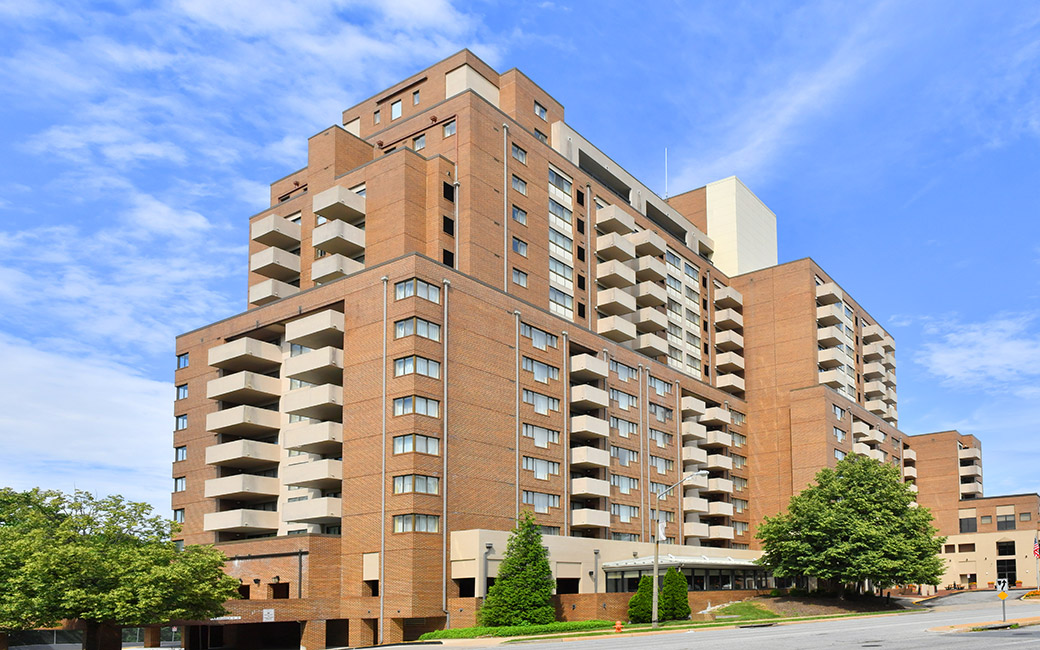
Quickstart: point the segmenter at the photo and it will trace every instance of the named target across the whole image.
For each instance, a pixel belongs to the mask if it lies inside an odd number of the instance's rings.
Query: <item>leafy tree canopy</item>
[[[765,520],[756,534],[762,542],[764,554],[760,561],[778,577],[806,576],[853,584],[869,579],[876,588],[909,583],[938,584],[943,574],[943,561],[938,555],[945,538],[937,538],[929,509],[911,506],[915,496],[903,482],[898,468],[869,458],[851,456],[838,463],[835,469],[825,468],[816,475],[816,483],[791,499],[787,512]]]
[[[523,512],[509,537],[505,555],[500,565],[495,583],[490,588],[480,611],[481,625],[488,626],[548,624],[555,621],[555,610],[552,603],[552,596],[555,586],[547,551],[542,544],[542,535],[530,512]]]
[[[120,495],[98,498],[80,490],[72,494],[35,489],[23,493],[6,488],[0,490],[0,585],[0,631],[54,626],[64,619],[82,619],[87,625],[85,647],[96,641],[98,626],[147,625],[182,619],[187,620],[208,618],[225,613],[223,603],[237,596],[238,581],[223,573],[224,555],[212,547],[190,546],[179,552],[171,539],[178,525],[153,514],[150,505],[126,501]]]

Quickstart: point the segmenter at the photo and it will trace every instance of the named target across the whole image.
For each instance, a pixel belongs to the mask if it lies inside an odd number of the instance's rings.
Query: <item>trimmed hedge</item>
[[[558,622],[540,625],[456,628],[452,629],[427,632],[418,639],[424,641],[428,640],[491,637],[502,637],[544,634],[601,629],[613,627],[613,622],[598,620],[582,621]]]

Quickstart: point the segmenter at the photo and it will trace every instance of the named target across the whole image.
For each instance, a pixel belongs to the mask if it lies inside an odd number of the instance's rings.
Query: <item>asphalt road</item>
[[[587,640],[570,640],[562,642],[531,642],[530,646],[543,650],[603,650],[641,647],[665,650],[685,650],[695,648],[710,648],[714,650],[746,650],[757,647],[779,650],[854,648],[911,649],[940,648],[944,650],[1006,648],[1040,648],[1040,626],[998,631],[947,633],[927,631],[931,628],[961,624],[1001,620],[1000,602],[994,592],[957,594],[938,600],[924,613],[803,623],[760,628],[690,631],[651,635],[615,637],[605,636]],[[1040,603],[1009,599],[1007,605],[1007,619],[1040,616]]]

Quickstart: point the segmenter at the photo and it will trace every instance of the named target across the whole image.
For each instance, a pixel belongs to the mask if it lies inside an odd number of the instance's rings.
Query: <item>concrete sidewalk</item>
[[[1028,626],[1040,624],[1040,617],[1025,617],[1023,618],[1010,618],[1006,621],[995,621],[997,620],[967,623],[948,626],[942,626],[928,629],[928,631],[935,632],[968,632],[975,628],[983,628],[991,626],[1002,626],[1016,624],[1020,626]]]

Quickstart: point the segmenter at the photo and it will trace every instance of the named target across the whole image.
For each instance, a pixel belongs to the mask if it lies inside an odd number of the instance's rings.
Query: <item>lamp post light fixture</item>
[[[695,476],[706,476],[710,473],[706,470],[685,474],[682,479],[663,490],[658,494],[657,521],[657,527],[654,542],[653,580],[652,601],[652,629],[657,629],[659,625],[658,617],[659,595],[659,543],[664,534],[664,521],[660,503],[668,493],[676,487]]]

